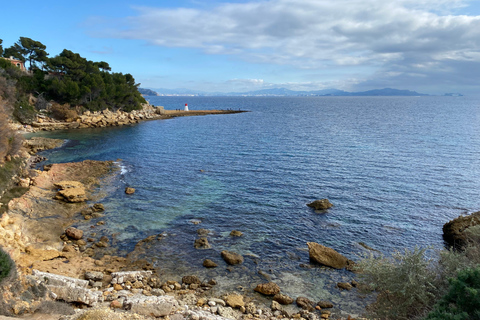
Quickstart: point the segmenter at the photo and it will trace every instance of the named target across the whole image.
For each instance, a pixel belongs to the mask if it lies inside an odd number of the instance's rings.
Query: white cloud
[[[429,64],[436,68],[455,68],[451,60],[475,63],[480,63],[480,16],[452,15],[453,10],[466,5],[468,1],[456,0],[393,0],[389,1],[367,0],[264,0],[241,3],[227,3],[208,9],[136,7],[137,15],[121,20],[122,28],[100,32],[103,36],[132,39],[142,39],[153,45],[168,47],[197,48],[208,54],[236,55],[240,58],[251,62],[289,65],[303,69],[313,69],[332,68],[336,66],[369,66],[378,68],[379,72],[416,73],[429,68]]]

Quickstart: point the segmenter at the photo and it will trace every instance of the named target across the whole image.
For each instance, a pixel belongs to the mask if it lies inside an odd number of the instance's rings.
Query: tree
[[[29,65],[29,70],[32,70],[37,67],[37,62],[42,64],[46,62],[48,58],[47,59],[48,54],[45,50],[46,46],[41,43],[41,42],[33,40],[29,38],[24,37],[20,37],[19,41],[17,41],[14,45],[15,50],[23,57],[22,61],[28,61]]]
[[[2,45],[3,41],[4,40],[0,39],[0,56],[4,55],[3,54],[3,46]]]

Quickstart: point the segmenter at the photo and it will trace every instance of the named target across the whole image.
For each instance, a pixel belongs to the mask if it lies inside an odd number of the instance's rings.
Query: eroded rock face
[[[466,231],[471,227],[475,226],[480,224],[480,210],[467,216],[460,216],[446,223],[443,227],[443,237],[446,242],[451,246],[458,248],[465,246],[467,241],[468,236]]]
[[[243,256],[237,253],[225,250],[221,252],[221,255],[225,262],[231,265],[241,264],[244,261]]]
[[[324,246],[317,243],[311,242],[306,243],[308,244],[310,260],[319,264],[337,269],[342,269],[346,267],[348,263],[348,259],[333,249]]]
[[[270,283],[265,283],[257,285],[255,289],[253,290],[255,291],[265,295],[275,295],[280,293],[280,287],[276,284],[272,282],[268,282]]]
[[[306,205],[313,208],[316,210],[325,210],[334,206],[330,203],[328,199],[322,199],[320,200],[316,200]]]

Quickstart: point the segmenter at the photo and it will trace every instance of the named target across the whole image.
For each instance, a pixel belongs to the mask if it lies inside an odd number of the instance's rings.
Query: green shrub
[[[25,97],[21,97],[15,102],[13,114],[16,119],[23,124],[30,124],[35,120],[36,112],[35,108],[31,105],[28,103],[28,99]]]
[[[440,301],[435,305],[434,310],[430,313],[426,319],[431,320],[467,320],[480,319],[480,267],[475,268],[466,269],[458,273],[458,277],[449,279],[450,285],[449,290],[446,295],[442,297]]]
[[[371,289],[376,290],[378,294],[376,302],[368,308],[369,317],[384,319],[410,319],[419,318],[425,316],[430,306],[434,304],[437,298],[438,291],[437,284],[437,275],[434,268],[432,268],[433,260],[426,257],[426,249],[415,248],[413,251],[406,250],[402,253],[397,252],[390,258],[381,257],[376,259],[373,255],[364,259],[359,262],[358,267],[362,283],[367,285]]]
[[[14,263],[8,254],[6,253],[1,249],[0,250],[0,285],[3,281],[3,280],[10,276],[12,276],[15,271]]]

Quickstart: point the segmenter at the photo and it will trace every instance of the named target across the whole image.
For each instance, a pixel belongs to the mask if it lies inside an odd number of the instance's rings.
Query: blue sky
[[[66,48],[90,60],[108,62],[115,72],[131,73],[142,87],[171,89],[182,88],[212,92],[244,91],[280,87],[296,90],[317,90],[330,88],[357,91],[388,87],[413,90],[433,94],[449,92],[480,93],[480,1],[452,0],[338,0],[334,1],[314,0],[264,0],[212,1],[193,0],[153,1],[144,0],[136,1],[50,1],[38,1],[6,2],[1,5],[0,36],[4,47],[9,47],[22,36],[38,40],[47,46],[47,51],[52,58]]]

